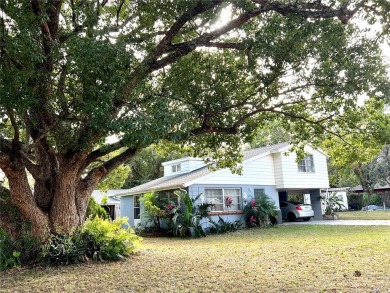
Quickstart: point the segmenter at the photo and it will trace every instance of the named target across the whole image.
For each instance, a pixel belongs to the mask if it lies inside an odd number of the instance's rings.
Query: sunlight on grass
[[[346,220],[390,220],[390,210],[385,210],[387,211],[353,211],[341,212],[337,213],[339,217],[339,219]]]
[[[304,226],[282,226],[277,228],[244,230],[229,234],[212,236],[200,239],[173,239],[165,238],[145,239],[141,253],[124,262],[89,264],[77,266],[54,268],[16,269],[2,273],[0,277],[0,292],[161,292],[375,292],[384,292],[389,288],[390,266],[390,256],[388,252],[390,240],[390,226],[324,226],[306,225]]]

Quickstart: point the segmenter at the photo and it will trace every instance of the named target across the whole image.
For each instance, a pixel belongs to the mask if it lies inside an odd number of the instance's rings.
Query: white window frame
[[[217,188],[205,188],[205,199],[206,203],[217,204],[222,204],[222,210],[217,210],[212,207],[210,209],[211,212],[221,212],[238,211],[242,211],[243,207],[242,200],[242,192],[241,188],[219,188],[215,187]],[[231,196],[228,191],[231,190],[239,191],[239,195],[237,196],[238,200],[238,208],[234,208],[230,207],[231,208],[226,207],[225,203],[225,199],[227,196]],[[215,201],[220,199],[216,198],[211,198],[207,196],[207,190],[222,190],[222,202],[217,202]]]
[[[141,216],[141,206],[140,201],[141,195],[134,195],[133,198],[133,206],[134,220],[140,220]],[[136,205],[137,199],[136,199],[138,196],[138,205]],[[136,210],[138,210],[138,213],[136,213]],[[136,217],[136,214],[138,214],[138,217]]]
[[[172,174],[173,173],[181,172],[181,165],[182,164],[179,163],[171,165]]]
[[[309,154],[303,159],[298,162],[298,172],[310,173],[314,173],[315,172],[314,157],[312,154]]]

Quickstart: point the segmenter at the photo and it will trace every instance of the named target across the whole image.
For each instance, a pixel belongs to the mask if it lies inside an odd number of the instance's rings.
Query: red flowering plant
[[[253,215],[252,214],[249,218],[249,223],[256,225],[255,224],[255,222],[254,224],[255,220]]]
[[[252,207],[255,207],[256,203],[255,199],[252,199],[251,202],[250,202]]]
[[[229,208],[232,206],[233,201],[232,197],[228,196],[225,198],[225,205],[228,209]]]
[[[170,204],[166,205],[165,210],[165,217],[172,220],[172,219],[175,214],[177,209],[176,208],[173,204],[174,203],[168,203]]]
[[[272,199],[265,195],[260,195],[262,196],[257,196],[250,201],[244,208],[244,217],[247,227],[266,226],[273,222],[271,219],[276,219],[277,215],[277,211],[275,206],[275,202]]]

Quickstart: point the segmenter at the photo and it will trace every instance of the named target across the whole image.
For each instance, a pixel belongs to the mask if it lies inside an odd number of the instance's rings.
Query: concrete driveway
[[[283,222],[282,226],[283,225],[343,225],[368,226],[372,225],[377,226],[390,226],[390,220],[311,220],[306,222],[304,221],[298,221],[294,222]]]

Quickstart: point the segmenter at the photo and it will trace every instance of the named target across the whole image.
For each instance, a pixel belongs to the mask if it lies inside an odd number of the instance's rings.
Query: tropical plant
[[[162,224],[161,220],[167,216],[165,210],[165,204],[160,198],[159,194],[156,192],[150,192],[145,194],[139,199],[144,202],[145,214],[144,212],[144,216],[149,220],[147,221],[152,223],[152,227],[157,231],[161,231],[162,229]]]
[[[109,220],[105,220],[98,217],[94,217],[86,220],[80,231],[81,242],[86,246],[86,256],[95,260],[119,260],[132,254],[138,252],[140,245],[141,238],[135,234],[134,230],[128,225],[128,220],[126,217],[114,219],[113,221]]]
[[[190,198],[187,192],[183,190],[176,190],[175,193],[179,199],[178,202],[179,203],[177,207],[173,209],[172,223],[173,235],[178,236],[184,236],[189,234],[192,236],[197,238],[206,236],[206,235],[202,227],[202,222],[201,222],[203,218],[209,218],[209,214],[208,209],[210,205],[207,203],[197,204],[198,199],[203,195],[200,194],[194,198]]]
[[[210,232],[210,233],[223,234],[221,233],[233,232],[237,231],[242,225],[241,221],[239,220],[238,220],[234,222],[233,223],[225,220],[220,216],[218,216],[218,222],[213,221],[210,217],[209,220],[209,221],[211,225]]]
[[[321,196],[322,201],[324,205],[325,211],[325,215],[329,215],[333,216],[335,213],[336,212],[341,210],[345,208],[344,203],[343,205],[343,200],[338,197],[336,193],[330,193],[332,194],[328,194]]]
[[[70,233],[64,233],[52,234],[49,240],[42,247],[40,255],[40,261],[50,265],[66,265],[78,263],[84,261],[86,256],[86,245],[82,239],[79,233],[72,232]]]
[[[88,259],[99,261],[108,260],[120,260],[138,251],[142,238],[136,235],[132,229],[127,225],[127,218],[118,218],[113,221],[96,216],[87,219],[83,226],[70,233],[65,233],[52,234],[49,240],[42,247],[40,255],[40,260],[45,263],[52,265],[65,265],[83,262]]]
[[[274,202],[271,198],[264,194],[260,195],[256,195],[244,208],[244,217],[247,227],[252,227],[259,226],[263,227],[275,222],[273,218],[277,218],[278,214],[277,209]]]

